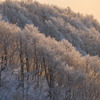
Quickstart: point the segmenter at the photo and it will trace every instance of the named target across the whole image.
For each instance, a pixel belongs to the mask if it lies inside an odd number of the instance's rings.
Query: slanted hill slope
[[[96,20],[91,16],[84,16],[81,14],[73,12],[70,8],[62,9],[58,7],[54,6],[47,5],[43,5],[37,2],[24,2],[6,1],[0,4],[0,99],[3,100],[99,100],[100,98],[100,56],[100,25],[97,20]]]
[[[100,23],[95,19],[91,16],[87,15],[88,16],[83,16],[82,14],[73,12],[69,7],[65,9],[62,9],[58,7],[54,6],[47,5],[43,5],[37,2],[31,3],[27,3],[21,2],[17,3],[13,2],[4,2],[4,3],[0,5],[0,13],[2,17],[5,21],[10,22],[17,25],[22,28],[27,24],[34,24],[37,28],[38,26],[39,31],[43,33],[47,36],[49,36],[53,37],[57,40],[67,39],[70,43],[78,49],[83,55],[87,54],[94,55],[100,55],[99,50],[100,52]]]

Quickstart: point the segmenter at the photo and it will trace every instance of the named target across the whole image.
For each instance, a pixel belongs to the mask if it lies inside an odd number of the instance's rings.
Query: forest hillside
[[[79,13],[76,13],[68,7],[66,9],[57,7],[58,6],[41,4],[37,1],[33,2],[29,0],[30,1],[13,1],[7,0],[0,3],[0,100],[100,100],[100,23],[91,15],[83,15]]]

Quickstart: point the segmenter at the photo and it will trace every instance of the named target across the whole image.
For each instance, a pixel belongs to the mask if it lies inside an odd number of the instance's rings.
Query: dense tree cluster
[[[33,2],[19,2],[7,1],[0,4],[0,99],[3,100],[99,100],[100,98],[100,24],[91,16],[84,16],[81,14],[77,14],[72,11],[69,7],[66,9],[62,9],[55,6],[42,5],[37,2],[31,3]]]

